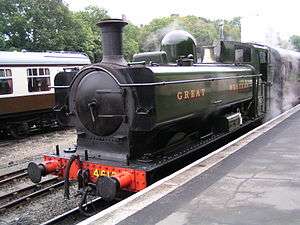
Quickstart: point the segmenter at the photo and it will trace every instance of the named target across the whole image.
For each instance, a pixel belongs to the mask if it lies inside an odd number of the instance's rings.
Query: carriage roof
[[[14,52],[0,51],[0,65],[81,65],[90,64],[90,63],[89,57],[82,53],[72,52]]]

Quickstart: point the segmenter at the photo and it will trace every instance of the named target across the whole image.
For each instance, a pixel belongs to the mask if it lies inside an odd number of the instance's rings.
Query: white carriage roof
[[[81,53],[71,52],[73,53],[67,52],[14,52],[0,51],[0,66],[3,65],[81,65],[90,64],[90,60],[89,60],[88,56],[85,55]]]

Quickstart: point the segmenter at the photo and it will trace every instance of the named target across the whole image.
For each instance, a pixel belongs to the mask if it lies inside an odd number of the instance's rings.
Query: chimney
[[[123,56],[122,49],[122,33],[123,27],[127,25],[128,23],[121,19],[107,19],[109,20],[104,20],[96,24],[100,27],[102,35],[102,40],[103,56],[102,63],[110,63],[122,65],[127,65],[127,63]]]

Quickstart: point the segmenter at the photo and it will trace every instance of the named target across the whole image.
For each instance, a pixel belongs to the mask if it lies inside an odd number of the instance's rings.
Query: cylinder
[[[123,56],[122,49],[122,33],[123,27],[127,25],[128,23],[120,19],[111,19],[107,20],[104,20],[96,24],[100,27],[102,35],[102,40],[103,56],[102,63],[111,63],[123,65],[126,65],[127,63]]]

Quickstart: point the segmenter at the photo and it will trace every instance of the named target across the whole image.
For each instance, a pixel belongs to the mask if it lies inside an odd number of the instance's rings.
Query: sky
[[[272,29],[286,37],[293,34],[300,35],[300,26],[297,21],[300,21],[300,0],[286,0],[282,1],[270,0],[252,0],[250,1],[238,0],[156,0],[147,1],[141,0],[73,0],[64,0],[64,2],[68,4],[70,9],[76,11],[84,9],[87,5],[95,5],[106,9],[111,17],[117,18],[121,18],[122,14],[126,15],[126,19],[137,25],[149,23],[153,18],[167,16],[174,14],[178,14],[182,16],[191,15],[212,19],[229,19],[238,16],[246,18],[253,18],[253,16],[259,15],[259,19],[254,20],[255,25],[260,26],[260,24],[268,24],[268,26],[272,26]]]

